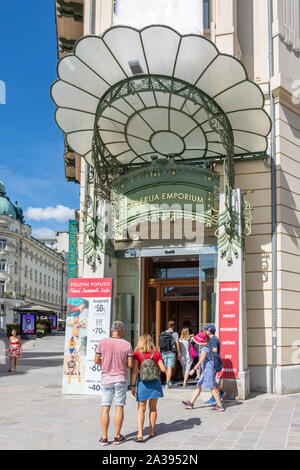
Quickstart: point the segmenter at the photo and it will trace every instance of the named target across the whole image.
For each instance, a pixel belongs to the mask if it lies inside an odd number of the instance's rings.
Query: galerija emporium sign
[[[163,160],[155,160],[149,167],[122,175],[114,182],[113,187],[115,195],[116,221],[116,229],[128,228],[130,224],[148,221],[155,222],[159,220],[169,219],[174,220],[181,218],[204,222],[207,227],[211,227],[213,222],[213,210],[216,192],[219,185],[219,177],[217,173],[205,168],[177,164],[173,161]]]

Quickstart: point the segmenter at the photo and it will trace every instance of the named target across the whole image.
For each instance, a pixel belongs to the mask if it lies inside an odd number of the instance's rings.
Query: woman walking
[[[21,339],[19,335],[18,336],[16,330],[12,330],[11,335],[9,338],[10,346],[9,344],[8,356],[10,360],[10,364],[8,372],[12,372],[13,360],[15,366],[14,370],[17,371],[18,359],[22,357],[22,352]]]
[[[216,401],[216,405],[212,409],[216,411],[225,411],[221,403],[218,391],[216,387],[214,363],[212,353],[210,349],[207,345],[210,338],[208,338],[201,340],[198,335],[199,340],[198,344],[203,344],[199,361],[194,368],[190,371],[190,375],[193,375],[196,370],[201,366],[202,370],[202,373],[193,396],[191,400],[186,401],[182,401],[186,408],[193,409],[195,402],[199,396],[201,392],[202,388],[209,388],[213,396]]]
[[[190,348],[191,344],[189,330],[188,328],[183,328],[181,332],[180,339],[179,338],[180,350],[181,354],[180,355],[180,362],[182,369],[182,373],[184,378],[183,387],[186,387],[189,375],[193,360],[191,357],[190,352]]]
[[[149,437],[153,438],[155,434],[154,430],[157,417],[157,399],[163,397],[163,393],[161,383],[159,376],[159,369],[165,373],[166,371],[160,352],[156,350],[152,337],[148,334],[144,334],[140,336],[133,356],[134,362],[132,373],[131,389],[133,396],[135,396],[138,403],[138,415],[137,419],[138,431],[135,442],[143,442],[143,429],[147,402],[149,399]]]

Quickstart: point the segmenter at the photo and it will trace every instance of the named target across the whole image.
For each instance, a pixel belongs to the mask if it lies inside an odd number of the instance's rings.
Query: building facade
[[[221,53],[237,58],[243,65],[250,80],[257,84],[263,96],[264,108],[271,116],[273,127],[267,151],[258,157],[235,159],[235,188],[239,188],[252,208],[252,227],[241,253],[243,261],[245,320],[242,325],[244,370],[249,371],[250,390],[282,394],[300,391],[300,368],[297,348],[300,335],[300,293],[299,289],[300,269],[299,231],[300,191],[299,169],[300,165],[300,101],[299,97],[300,41],[300,9],[298,0],[215,0],[191,3],[190,13],[183,5],[187,2],[163,2],[165,9],[156,2],[125,0],[86,0],[78,3],[82,12],[82,30],[75,29],[75,16],[68,19],[73,42],[86,35],[101,35],[113,25],[125,25],[139,29],[151,24],[165,24],[184,34],[191,33],[204,36],[214,44]],[[175,237],[174,233],[168,242],[163,242],[161,237],[116,240],[114,244],[114,256],[108,249],[104,255],[99,248],[93,259],[85,255],[89,241],[88,222],[89,200],[95,198],[102,199],[88,179],[92,161],[82,158],[67,144],[66,148],[72,155],[72,164],[66,159],[66,172],[72,170],[81,189],[78,247],[79,251],[78,268],[80,277],[113,277],[115,284],[113,318],[123,318],[128,325],[127,337],[134,342],[141,331],[149,331],[157,337],[158,331],[164,327],[167,319],[174,318],[179,329],[187,324],[193,330],[208,322],[215,322],[218,315],[218,284],[220,280],[219,247],[215,229],[205,227],[202,243],[191,243]],[[216,158],[211,168],[220,178],[219,189],[225,184],[223,166]],[[58,27],[58,43],[65,35],[65,25]],[[210,79],[214,82],[223,72],[221,66]],[[246,93],[239,95],[242,102]],[[247,133],[251,131],[250,119]],[[157,168],[151,174],[152,181]],[[124,185],[129,184],[125,176]]]
[[[41,305],[50,309],[57,314],[58,319],[65,319],[67,295],[67,265],[65,257],[60,253],[48,247],[32,236],[31,227],[25,223],[21,208],[12,204],[6,193],[4,185],[0,182],[0,287],[1,329],[5,330],[5,324],[18,323],[20,315],[14,313],[13,308],[18,307],[26,303],[32,303]]]

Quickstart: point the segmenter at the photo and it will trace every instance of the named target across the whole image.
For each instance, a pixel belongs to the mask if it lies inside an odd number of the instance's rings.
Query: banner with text
[[[112,282],[112,278],[102,278],[80,279],[69,279],[65,341],[63,375],[62,392],[66,394],[98,394],[101,388],[101,367],[94,363],[95,351],[100,340],[109,336],[110,326],[111,304]]]
[[[77,277],[77,221],[75,220],[69,220],[69,242],[68,263],[68,279]]]
[[[240,281],[234,282],[219,282],[219,337],[221,345],[221,353],[220,353],[223,363],[223,371],[217,375],[222,378],[233,379],[238,378],[239,362],[239,309],[240,287]]]

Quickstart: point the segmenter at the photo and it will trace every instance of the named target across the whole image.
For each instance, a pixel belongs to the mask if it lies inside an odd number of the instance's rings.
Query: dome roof
[[[16,210],[13,204],[11,203],[9,198],[7,197],[4,184],[0,181],[0,215],[12,216],[14,219],[18,219],[18,215]]]

